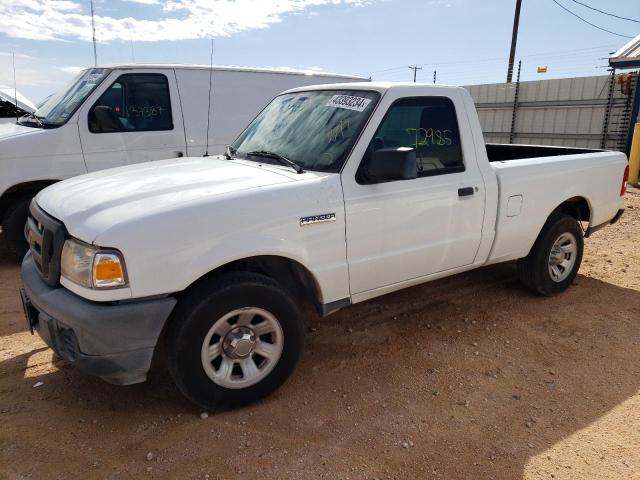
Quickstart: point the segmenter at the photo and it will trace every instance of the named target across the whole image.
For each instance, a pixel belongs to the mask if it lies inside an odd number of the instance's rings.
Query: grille
[[[43,279],[51,286],[57,286],[60,276],[60,260],[62,249],[66,236],[66,232],[63,224],[47,214],[36,204],[34,199],[31,203],[25,229],[25,234],[32,255],[35,263]]]

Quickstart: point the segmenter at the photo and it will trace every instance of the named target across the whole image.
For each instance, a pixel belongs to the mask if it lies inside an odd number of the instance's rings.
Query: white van
[[[301,71],[224,67],[132,64],[98,68],[89,68],[81,72],[69,86],[45,101],[35,113],[22,117],[18,123],[0,124],[0,216],[3,234],[10,249],[20,255],[28,248],[22,232],[31,198],[44,187],[61,180],[89,172],[119,166],[176,157],[220,154],[268,102],[279,93],[290,88],[322,83],[362,81],[360,77]]]

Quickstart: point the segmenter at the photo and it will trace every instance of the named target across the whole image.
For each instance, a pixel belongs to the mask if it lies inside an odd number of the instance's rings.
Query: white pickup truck
[[[321,315],[389,292],[492,263],[516,260],[523,285],[546,296],[566,290],[576,276],[583,253],[583,228],[587,235],[621,217],[628,162],[622,153],[550,147],[485,144],[472,99],[463,88],[413,84],[349,83],[298,88],[282,93],[261,112],[222,156],[159,161],[89,174],[55,184],[40,192],[31,204],[27,230],[30,249],[22,264],[23,298],[28,324],[62,357],[114,384],[144,382],[158,344],[166,345],[166,365],[183,395],[205,408],[252,402],[272,392],[291,374],[301,354],[305,332],[301,303],[310,301]]]

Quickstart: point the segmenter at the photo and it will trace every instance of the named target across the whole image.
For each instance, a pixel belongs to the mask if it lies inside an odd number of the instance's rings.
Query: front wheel
[[[18,259],[22,259],[28,250],[28,246],[24,232],[30,205],[31,197],[26,197],[17,201],[8,208],[2,222],[2,229],[6,244],[10,252]]]
[[[168,368],[179,390],[189,399],[203,408],[212,409],[223,406],[237,406],[257,401],[277,389],[290,376],[298,361],[303,348],[304,326],[302,316],[295,302],[278,284],[266,276],[250,273],[230,273],[202,283],[181,300],[173,314],[167,337]]]
[[[582,230],[577,220],[570,216],[560,213],[554,213],[549,218],[542,229],[528,256],[518,260],[518,272],[520,280],[527,288],[539,294],[547,296],[562,292],[572,283],[576,276],[582,260],[584,244]]]

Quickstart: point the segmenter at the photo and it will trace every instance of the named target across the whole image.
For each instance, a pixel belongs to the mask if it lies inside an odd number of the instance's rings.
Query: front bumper
[[[146,380],[157,341],[165,323],[176,303],[176,298],[166,297],[148,300],[108,303],[99,303],[86,300],[62,287],[51,287],[41,278],[30,252],[23,260],[21,273],[24,286],[25,311],[31,312],[29,324],[54,351],[86,373],[98,376],[111,383],[124,385],[142,382]]]

